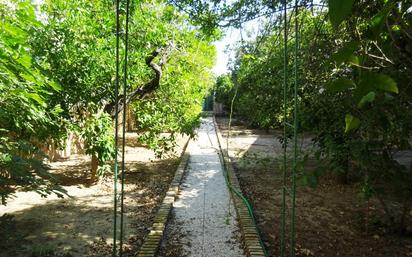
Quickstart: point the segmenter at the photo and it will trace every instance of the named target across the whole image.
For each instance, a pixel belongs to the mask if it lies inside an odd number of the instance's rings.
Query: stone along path
[[[182,184],[179,197],[174,204],[174,217],[173,226],[179,226],[179,228],[172,228],[172,230],[180,231],[182,235],[183,255],[191,257],[239,257],[244,256],[240,243],[240,234],[236,219],[236,215],[225,180],[218,153],[218,146],[217,137],[212,118],[204,118],[197,134],[197,138],[188,145],[190,156],[185,178]]]

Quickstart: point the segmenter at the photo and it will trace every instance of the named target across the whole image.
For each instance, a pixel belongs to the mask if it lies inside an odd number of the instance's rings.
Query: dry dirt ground
[[[354,183],[346,185],[339,184],[335,178],[323,178],[316,189],[306,187],[299,183],[297,191],[296,228],[297,242],[296,246],[297,256],[331,257],[335,256],[350,257],[403,257],[412,256],[412,217],[408,216],[409,235],[401,236],[388,230],[384,223],[383,210],[375,199],[370,200],[369,216],[366,220],[366,203],[361,201],[358,186]],[[229,151],[244,193],[253,206],[257,221],[265,243],[271,256],[279,256],[280,242],[281,195],[282,179],[280,167],[281,163],[282,149],[278,139],[280,132],[249,129],[239,122],[235,122],[229,143]],[[226,135],[228,119],[218,118],[219,126],[223,135]],[[307,137],[300,141],[303,146],[308,145],[310,141]],[[399,208],[396,202],[391,202],[389,208]],[[366,223],[368,230],[366,234]]]
[[[43,198],[33,192],[18,192],[15,199],[9,201],[8,206],[0,206],[0,257],[76,257],[80,256],[95,257],[111,256],[111,251],[113,239],[113,178],[109,176],[102,179],[98,183],[90,184],[89,178],[90,158],[83,155],[76,155],[69,159],[51,163],[50,167],[51,171],[60,181],[69,194],[62,200],[54,196]],[[134,134],[127,134],[125,177],[125,233],[124,256],[133,256],[142,243],[143,239],[151,225],[154,215],[172,180],[180,158],[175,155],[165,159],[156,159],[152,151],[137,145]],[[179,156],[188,138],[179,138],[177,152]]]

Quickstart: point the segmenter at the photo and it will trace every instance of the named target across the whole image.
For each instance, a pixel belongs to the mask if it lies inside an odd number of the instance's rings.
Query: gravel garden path
[[[206,257],[210,256],[219,257],[244,257],[239,238],[240,238],[236,219],[236,215],[225,180],[222,167],[219,159],[217,138],[212,118],[204,118],[197,134],[197,138],[189,144],[190,157],[186,173],[178,199],[174,204],[174,217],[172,222],[176,225],[171,228],[179,231],[182,236],[180,239],[182,246],[183,255],[192,257]]]

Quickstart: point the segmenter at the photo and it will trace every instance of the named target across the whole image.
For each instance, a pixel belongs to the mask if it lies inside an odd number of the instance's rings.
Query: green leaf
[[[21,64],[26,68],[30,68],[31,66],[32,59],[30,55],[27,55],[25,54],[21,56],[17,61]]]
[[[35,77],[31,74],[27,73],[23,73],[22,75],[21,73],[21,77],[25,79],[27,81],[25,82],[30,82],[36,84],[34,85],[38,85],[42,86],[43,84],[43,82],[38,79],[42,79],[39,77]]]
[[[329,18],[334,28],[337,28],[346,18],[350,16],[352,9],[354,1],[355,0],[328,0],[329,14]]]
[[[354,65],[359,65],[360,63],[360,58],[358,56],[352,55],[347,59],[349,60],[347,60],[349,64]]]
[[[386,3],[386,4],[382,10],[372,18],[369,25],[371,30],[376,38],[382,31],[384,27],[385,20],[386,20],[391,10],[395,5],[396,7],[395,3]]]
[[[380,13],[376,15],[371,19],[371,21],[370,26],[375,35],[379,34],[380,31],[383,26],[384,21],[387,15],[387,13]]]
[[[355,102],[359,103],[365,95],[366,96],[369,92],[378,90],[386,92],[398,93],[398,88],[396,83],[393,79],[388,76],[384,74],[375,73],[371,72],[365,72],[362,76],[360,81],[354,92],[354,98]]]
[[[353,61],[354,57],[355,58],[357,57],[352,54],[359,48],[360,43],[357,41],[352,41],[347,43],[335,53],[331,56],[331,60],[337,62],[335,63],[340,64],[348,60]]]
[[[256,59],[253,55],[247,54],[246,53],[243,57],[244,60],[255,60]]]
[[[350,131],[358,128],[360,124],[360,120],[356,117],[350,114],[346,114],[345,117],[345,125],[346,123],[345,129],[345,133],[348,133]]]
[[[392,31],[395,32],[399,32],[401,29],[402,28],[398,25],[393,25],[391,28]]]
[[[351,88],[354,88],[356,85],[352,80],[344,78],[340,78],[333,81],[327,86],[327,90],[332,93],[335,93],[344,91]]]
[[[376,94],[376,93],[372,91],[373,92],[370,92],[364,96],[362,98],[359,102],[358,105],[359,108],[361,108],[367,103],[373,102],[375,98]]]
[[[364,73],[360,82],[361,85],[365,85],[369,88],[374,88],[382,90],[388,92],[390,92],[398,94],[399,92],[397,85],[397,83],[390,77],[384,74],[378,73],[366,72],[368,73]]]
[[[31,99],[37,102],[39,105],[46,106],[44,99],[39,95],[35,93],[31,93],[27,92],[25,94],[26,97]]]
[[[379,74],[380,81],[377,84],[377,88],[378,88],[385,91],[394,93],[398,94],[399,92],[397,85],[397,83],[391,78],[383,74]]]
[[[13,41],[17,41],[18,39],[22,39],[26,37],[27,36],[27,32],[24,30],[7,22],[4,22],[1,27],[6,34],[7,36],[11,36]]]
[[[48,84],[53,89],[58,92],[62,90],[62,89],[61,85],[60,85],[54,81],[49,81]]]

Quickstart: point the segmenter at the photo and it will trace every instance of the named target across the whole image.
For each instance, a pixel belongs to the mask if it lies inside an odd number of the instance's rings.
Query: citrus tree
[[[405,230],[404,224],[406,212],[412,198],[410,168],[402,166],[394,158],[397,151],[411,149],[411,66],[411,2],[406,0],[363,1],[359,0],[329,0],[325,1],[297,1],[300,7],[298,17],[293,10],[293,2],[287,1],[288,23],[293,24],[297,18],[299,26],[298,76],[299,80],[299,129],[313,133],[315,154],[326,168],[303,176],[306,182],[317,183],[317,177],[326,172],[337,174],[341,182],[348,183],[352,178],[359,183],[364,201],[374,197],[381,202],[392,228],[401,232]],[[229,5],[217,1],[173,0],[180,8],[185,9],[206,28],[224,26],[231,24],[240,27],[243,22],[258,17],[266,17],[268,24],[263,26],[256,39],[242,42],[237,48],[232,72],[237,77],[238,93],[234,111],[248,119],[254,125],[264,128],[277,128],[285,119],[290,120],[292,108],[288,109],[284,118],[282,86],[283,78],[283,32],[282,1],[232,1]],[[288,78],[291,83],[294,70],[294,34],[292,25],[287,27],[288,43]],[[400,204],[398,210],[388,208],[385,202],[393,196]],[[288,95],[292,94],[292,83],[288,84]]]
[[[172,149],[174,139],[177,133],[191,134],[199,121],[202,99],[212,85],[211,69],[215,58],[215,50],[211,43],[220,33],[205,34],[187,20],[187,16],[164,1],[131,1],[129,33],[129,45],[128,74],[126,78],[121,77],[119,82],[127,81],[126,96],[120,90],[120,102],[115,100],[115,68],[116,22],[115,2],[110,0],[100,1],[83,0],[79,1],[44,1],[35,6],[30,0],[0,1],[1,36],[0,85],[0,136],[1,193],[3,201],[20,187],[27,187],[45,194],[53,192],[55,183],[44,168],[43,161],[46,157],[41,150],[47,144],[55,144],[59,147],[64,147],[64,139],[70,131],[78,134],[85,143],[86,153],[93,156],[93,169],[102,175],[114,157],[114,119],[117,114],[114,109],[122,110],[125,104],[135,112],[141,142],[157,150],[159,154]],[[120,18],[121,28],[125,27],[125,7],[122,1]],[[123,29],[120,36],[120,53],[123,57],[125,46]],[[169,132],[170,136],[165,138],[163,132]]]
[[[13,1],[11,2],[0,2],[0,89],[0,189],[1,203],[5,204],[9,196],[21,187],[29,188],[45,195],[54,192],[61,196],[64,191],[57,186],[43,165],[41,160],[46,157],[42,151],[40,142],[52,139],[60,140],[64,136],[64,123],[59,117],[62,110],[58,104],[49,103],[50,98],[61,90],[60,86],[49,77],[37,60],[32,55],[32,47],[28,44],[32,34],[40,28],[41,24],[35,17],[35,10],[30,1]]]

